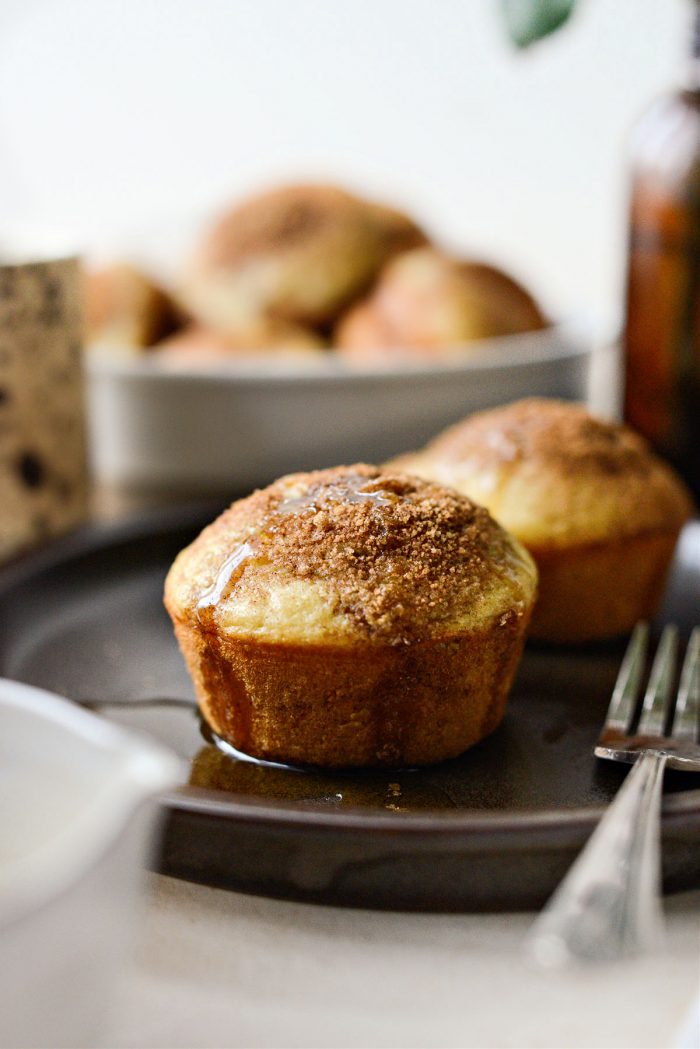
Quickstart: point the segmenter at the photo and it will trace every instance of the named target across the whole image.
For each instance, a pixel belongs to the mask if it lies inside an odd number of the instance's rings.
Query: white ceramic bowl
[[[88,398],[92,454],[96,479],[109,485],[153,492],[241,492],[287,472],[361,461],[378,462],[422,444],[449,423],[477,410],[531,395],[586,399],[592,340],[575,325],[567,324],[528,334],[491,339],[471,346],[469,357],[434,365],[407,362],[384,367],[352,367],[332,355],[262,363],[259,357],[184,369],[154,357],[123,359],[93,351],[88,357]]]
[[[105,1025],[119,974],[129,948],[146,858],[154,840],[156,809],[147,800],[183,779],[180,764],[172,755],[45,691],[0,679],[0,1022],[0,1046],[91,1046],[109,1042]]]

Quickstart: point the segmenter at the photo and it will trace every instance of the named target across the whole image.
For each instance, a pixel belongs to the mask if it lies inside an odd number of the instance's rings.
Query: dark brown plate
[[[158,513],[124,525],[86,529],[0,572],[0,674],[49,689],[96,708],[115,721],[153,734],[190,761],[190,783],[163,799],[168,815],[159,868],[165,873],[243,891],[331,903],[398,909],[452,910],[507,909],[539,906],[555,887],[622,780],[624,768],[593,759],[592,747],[605,711],[622,652],[621,644],[562,651],[531,647],[526,651],[504,724],[492,737],[459,759],[429,769],[365,773],[327,773],[267,767],[227,756],[203,738],[186,674],[161,603],[163,579],[173,556],[215,512],[211,509]],[[665,885],[671,891],[700,885],[700,791],[688,774],[668,773],[663,821]],[[661,619],[674,619],[686,632],[700,617],[700,522],[685,531]]]

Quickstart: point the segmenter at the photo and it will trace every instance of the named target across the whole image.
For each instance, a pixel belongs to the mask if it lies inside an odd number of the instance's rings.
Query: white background
[[[48,247],[64,238],[95,248],[144,236],[163,245],[190,219],[251,188],[293,176],[333,178],[411,207],[444,242],[502,261],[528,280],[554,311],[614,309],[619,301],[625,226],[625,143],[632,121],[650,98],[683,78],[692,9],[691,0],[584,0],[574,22],[561,34],[522,55],[514,52],[506,40],[494,0],[0,0],[0,233],[38,234]]]

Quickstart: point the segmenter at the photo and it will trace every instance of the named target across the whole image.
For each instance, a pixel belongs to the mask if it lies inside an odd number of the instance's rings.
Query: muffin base
[[[612,638],[630,632],[637,621],[652,618],[660,603],[679,532],[675,531],[649,534],[618,541],[559,549],[539,549],[528,546],[539,570],[539,595],[532,617],[529,634],[532,638],[553,643],[581,643]]]
[[[175,621],[175,632],[194,684],[202,715],[217,735],[248,755],[278,762],[329,767],[394,767],[430,764],[458,755],[493,731],[504,717],[507,697],[522,650],[528,616],[505,613],[498,622],[479,632],[397,647],[370,645],[364,647],[277,643],[226,637],[184,621]]]

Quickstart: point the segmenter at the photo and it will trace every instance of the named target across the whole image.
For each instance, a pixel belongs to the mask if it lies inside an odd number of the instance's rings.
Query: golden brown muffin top
[[[364,205],[361,201],[343,190],[331,185],[311,184],[286,186],[270,190],[246,200],[222,216],[212,228],[201,250],[202,260],[212,267],[235,265],[237,261],[272,250],[279,251],[291,250],[337,225],[343,227],[349,221],[367,225]]]
[[[641,436],[624,426],[613,424],[592,416],[582,404],[539,398],[529,398],[498,409],[477,413],[469,419],[450,428],[429,443],[425,451],[431,455],[439,455],[447,461],[463,461],[466,457],[487,467],[496,462],[539,461],[568,473],[573,468],[605,473],[632,471],[647,476],[654,465],[648,446]]]
[[[432,350],[444,351],[481,339],[530,331],[543,328],[547,322],[531,295],[519,284],[504,272],[484,263],[455,258],[433,247],[423,246],[399,254],[388,262],[368,296],[349,310],[340,320],[334,335],[336,346],[349,356],[361,356],[372,350],[386,350],[388,356],[407,351],[422,351],[422,356],[432,356]]]
[[[429,244],[429,239],[423,230],[405,213],[395,208],[370,202],[367,205],[371,219],[380,231],[387,258]]]
[[[627,427],[595,418],[582,405],[541,398],[531,398],[500,408],[476,414],[442,433],[413,459],[404,458],[402,468],[449,483],[488,506],[496,518],[527,545],[611,538],[663,528],[676,529],[691,515],[693,505],[684,486],[667,465],[653,454],[644,439]]]
[[[400,644],[456,632],[466,623],[484,622],[504,614],[520,614],[534,599],[535,568],[521,547],[496,524],[486,510],[460,495],[433,483],[363,464],[289,476],[233,504],[176,559],[166,587],[166,603],[175,616],[198,619],[204,628],[285,639],[285,631],[290,640],[345,640]]]
[[[84,271],[84,302],[86,334],[89,340],[121,349],[144,349],[150,347],[179,329],[184,319],[169,295],[149,277],[129,264],[116,263],[100,269]]]
[[[418,231],[399,215],[385,210],[332,185],[300,184],[271,189],[239,203],[213,224],[182,274],[178,294],[196,319],[235,336],[264,316],[321,326],[331,323],[349,302],[368,288],[385,259],[402,248],[403,243],[418,236]]]

